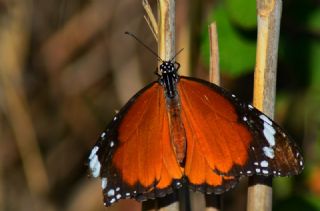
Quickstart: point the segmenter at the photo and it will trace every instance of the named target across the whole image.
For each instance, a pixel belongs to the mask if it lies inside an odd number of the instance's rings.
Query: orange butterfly
[[[89,167],[93,177],[101,177],[105,205],[108,206],[121,199],[133,198],[140,201],[151,198],[161,197],[186,184],[196,190],[208,193],[220,194],[235,186],[242,175],[287,176],[298,174],[303,170],[303,158],[298,148],[291,138],[274,122],[261,112],[249,104],[244,103],[234,95],[220,87],[206,81],[194,78],[179,76],[177,72],[180,65],[171,61],[164,61],[160,66],[159,80],[150,84],[133,96],[114,118],[103,133],[93,148],[89,157]]]

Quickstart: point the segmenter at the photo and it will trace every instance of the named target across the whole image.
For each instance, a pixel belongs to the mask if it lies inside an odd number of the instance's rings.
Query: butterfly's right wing
[[[255,174],[267,176],[286,176],[298,174],[303,170],[303,159],[299,149],[289,136],[274,122],[264,114],[248,104],[242,102],[236,96],[217,86],[203,80],[185,77],[181,77],[178,85],[178,89],[181,101],[183,123],[186,129],[187,141],[187,155],[185,173],[191,183],[196,184],[200,187],[204,185],[215,188],[215,186],[211,184],[205,173],[194,174],[195,170],[200,168],[195,160],[205,160],[204,163],[210,166],[211,170],[221,175],[237,177],[243,175],[249,176]],[[227,189],[228,187],[224,185],[225,181],[220,181],[221,185]]]

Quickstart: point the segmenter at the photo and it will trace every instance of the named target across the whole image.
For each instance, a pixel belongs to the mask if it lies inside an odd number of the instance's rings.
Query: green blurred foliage
[[[254,1],[250,0],[226,0],[225,3],[226,10],[228,18],[229,18],[232,23],[249,30],[255,29],[257,25],[256,10],[256,5]]]
[[[288,89],[293,89],[305,88],[309,86],[314,88],[319,87],[320,81],[320,41],[319,37],[320,27],[320,10],[317,2],[310,0],[302,2],[297,0],[293,0],[289,2],[283,2],[283,10],[280,37],[279,56],[279,66],[282,72],[281,74],[285,75],[290,82],[286,85]],[[238,77],[253,71],[255,63],[256,31],[256,1],[251,1],[228,0],[224,1],[219,1],[211,11],[207,18],[207,22],[202,26],[202,31],[201,54],[206,64],[209,64],[209,39],[207,29],[209,23],[216,21],[217,25],[218,33],[220,57],[220,64],[222,72],[230,76]]]
[[[278,201],[273,208],[274,211],[282,211],[286,210],[295,211],[302,211],[306,210],[311,211],[315,211],[319,210],[319,202],[318,202],[311,200],[310,201],[310,197],[297,196],[294,196],[287,198],[284,200]]]
[[[202,37],[201,52],[206,63],[209,64],[209,40],[207,27],[210,22],[215,21],[217,22],[217,27],[219,43],[220,64],[222,71],[232,76],[237,76],[252,70],[255,62],[255,57],[256,39],[246,35],[245,28],[250,28],[255,26],[255,18],[253,11],[256,9],[249,7],[248,10],[248,15],[244,15],[247,11],[246,9],[242,9],[240,13],[236,13],[236,6],[238,5],[233,6],[233,2],[238,2],[233,0],[227,2],[228,11],[225,4],[220,4],[213,10],[208,19],[208,21],[203,30]],[[236,19],[236,23],[232,21]],[[242,8],[246,7],[239,7]]]

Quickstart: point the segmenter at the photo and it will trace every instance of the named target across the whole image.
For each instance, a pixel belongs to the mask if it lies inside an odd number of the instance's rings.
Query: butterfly
[[[272,120],[253,106],[242,101],[235,95],[216,85],[200,79],[178,75],[179,64],[171,60],[162,62],[158,76],[158,80],[151,83],[134,95],[114,117],[92,149],[88,159],[89,169],[93,177],[100,177],[105,206],[109,206],[121,199],[134,199],[141,201],[158,197],[162,197],[187,184],[191,189],[209,193],[220,194],[234,187],[238,182],[241,176],[261,175],[266,176],[289,176],[298,174],[302,171],[304,164],[302,155],[298,147],[289,135]]]

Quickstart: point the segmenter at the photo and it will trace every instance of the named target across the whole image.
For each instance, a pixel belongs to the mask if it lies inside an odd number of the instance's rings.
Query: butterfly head
[[[174,64],[175,63],[173,63],[170,61],[163,61],[161,65],[160,64],[160,68],[161,74],[166,74],[174,72],[178,71],[177,70]]]

